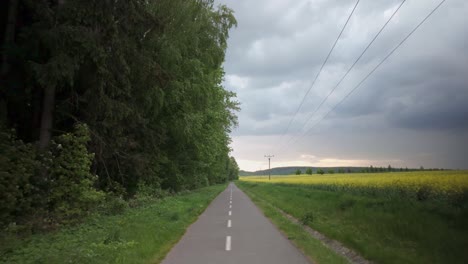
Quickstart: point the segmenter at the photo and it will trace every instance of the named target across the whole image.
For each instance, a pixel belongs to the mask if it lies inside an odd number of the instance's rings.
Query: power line
[[[328,94],[321,102],[319,105],[312,113],[307,119],[299,131],[301,131],[309,122],[315,115],[317,112],[328,99],[331,95],[340,85],[359,61],[382,32],[400,9],[402,6],[406,1],[407,0],[403,0],[398,7],[389,18],[383,26],[374,37],[367,46],[357,58],[351,66],[347,71],[341,78],[339,81],[332,89]]]
[[[360,60],[374,42],[383,31],[396,14],[400,9],[402,6],[406,1],[407,0],[403,0],[397,8],[382,27],[370,42],[367,46],[358,57],[347,71],[341,78],[338,83],[334,86],[327,96],[323,99],[319,105],[312,113],[307,119],[305,123],[303,125],[299,130],[300,131],[304,128],[315,115],[322,106],[328,99],[332,93],[336,90],[351,71],[354,67]],[[285,145],[288,145],[294,137],[291,137],[286,143]]]
[[[314,128],[324,119],[332,112],[344,101],[356,90],[383,64],[389,57],[393,55],[396,50],[422,25],[446,0],[442,0],[416,27],[404,38],[402,40],[398,45],[379,62],[361,81],[347,94],[343,97],[341,101],[340,101],[317,122],[308,130],[301,136],[296,139],[293,143],[294,144],[301,138],[306,135]]]
[[[281,140],[286,134],[288,132],[291,125],[304,103],[307,96],[310,92],[315,83],[329,59],[331,54],[333,51],[336,45],[349,22],[356,8],[360,1],[361,0],[357,0],[357,1],[347,19],[345,23],[328,54],[325,59],[320,68],[311,85],[303,97],[293,117],[290,121],[286,129],[282,135],[279,142],[281,141]]]

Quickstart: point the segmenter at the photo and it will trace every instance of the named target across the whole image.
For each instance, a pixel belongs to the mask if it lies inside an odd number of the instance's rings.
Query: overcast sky
[[[242,109],[239,113],[239,126],[232,134],[232,153],[243,170],[256,170],[269,168],[264,154],[273,154],[272,167],[300,165],[305,166],[370,166],[419,167],[468,168],[468,0],[448,0],[368,79],[321,122],[314,126],[328,112],[350,91],[438,4],[441,0],[407,0],[382,33],[346,78],[314,116],[310,116],[397,8],[402,0],[361,0],[330,58],[291,125],[289,131],[283,136],[299,105],[356,2],[351,0],[216,0],[216,4],[224,4],[234,10],[239,27],[231,30],[225,64],[225,88],[236,92]]]

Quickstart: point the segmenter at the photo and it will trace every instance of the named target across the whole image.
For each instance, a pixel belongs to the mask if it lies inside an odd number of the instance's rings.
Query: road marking
[[[232,205],[230,205],[229,207],[231,210],[232,206]]]
[[[232,200],[230,202],[232,205]]]
[[[232,224],[231,220],[228,220],[227,226],[229,229],[232,225]]]
[[[232,214],[232,211],[229,211],[229,216],[233,215]]]
[[[226,251],[230,251],[231,249],[231,236],[227,236],[226,239]]]

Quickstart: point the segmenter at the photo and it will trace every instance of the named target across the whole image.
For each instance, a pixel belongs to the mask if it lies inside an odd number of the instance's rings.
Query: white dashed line
[[[231,236],[227,236],[226,239],[226,251],[230,251],[231,249]]]
[[[228,220],[227,226],[229,229],[232,225],[232,224],[231,220]]]
[[[232,205],[230,205],[229,207],[231,210],[232,206]]]
[[[232,211],[229,211],[229,216],[233,215],[232,214]]]
[[[230,202],[232,205],[232,200]]]

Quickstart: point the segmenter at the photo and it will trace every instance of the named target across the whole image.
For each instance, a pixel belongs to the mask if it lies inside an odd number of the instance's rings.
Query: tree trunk
[[[41,117],[41,123],[39,139],[39,150],[44,151],[48,146],[52,137],[53,119],[53,114],[55,103],[55,92],[56,86],[46,87],[45,86],[44,91],[42,110]],[[58,5],[59,7],[65,3],[65,0],[59,0]]]
[[[49,87],[44,89],[43,105],[42,110],[41,122],[39,142],[39,150],[44,151],[48,146],[50,142],[52,134],[53,117],[53,113],[55,102],[55,86]]]
[[[17,15],[18,0],[10,0],[9,3],[8,11],[8,15],[6,23],[3,46],[4,52],[2,52],[2,56],[1,75],[2,76],[6,75],[9,69],[8,58],[7,54],[5,51],[6,48],[10,46],[14,41],[15,27]]]
[[[15,29],[17,14],[18,0],[9,0],[7,19],[5,27],[3,43],[2,48],[2,58],[0,70],[0,76],[3,80],[7,74],[9,69],[8,56],[6,50],[13,44],[15,35]],[[6,122],[8,116],[7,111],[8,107],[7,106],[6,99],[4,98],[4,94],[0,94],[0,123]]]

